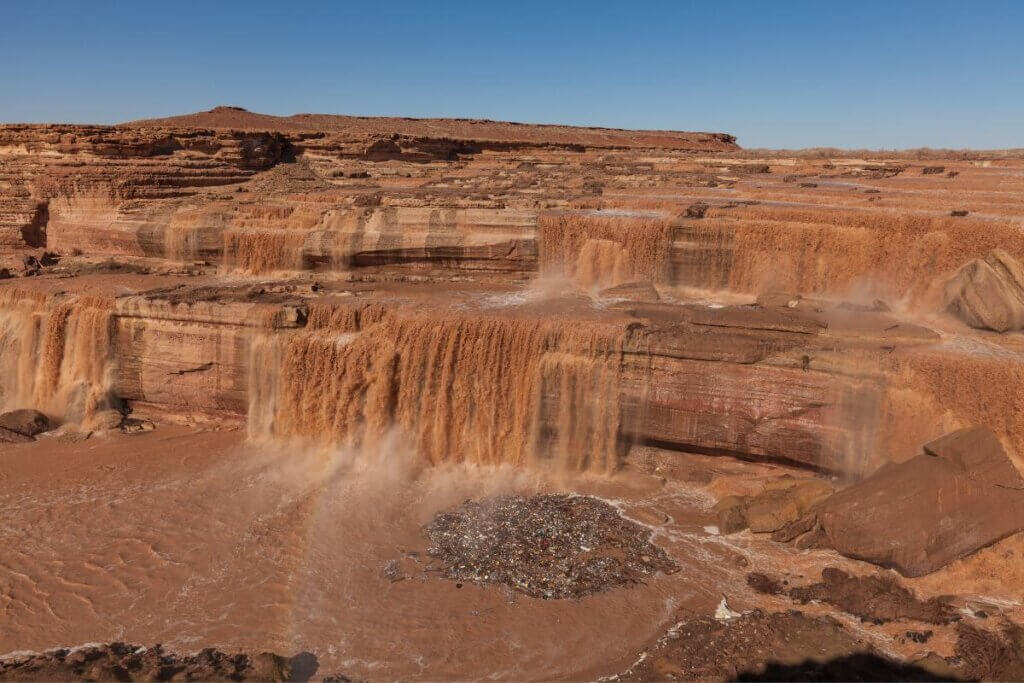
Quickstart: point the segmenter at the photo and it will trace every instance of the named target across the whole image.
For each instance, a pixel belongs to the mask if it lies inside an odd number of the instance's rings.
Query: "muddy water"
[[[725,591],[742,599],[744,570],[737,558],[752,551],[708,533],[710,495],[639,475],[553,479],[513,469],[459,465],[421,468],[402,439],[392,435],[385,457],[372,463],[349,452],[318,453],[285,446],[253,448],[238,432],[192,433],[168,426],[150,435],[98,437],[77,445],[43,441],[5,452],[0,501],[3,518],[0,599],[5,626],[0,632],[0,651],[44,648],[91,641],[161,642],[183,650],[214,646],[314,652],[320,661],[320,675],[339,670],[373,678],[565,678],[620,670],[684,608],[709,614]],[[588,491],[617,502],[625,513],[656,528],[655,538],[684,568],[676,575],[654,577],[648,584],[573,601],[542,601],[492,586],[456,585],[427,572],[421,526],[439,511],[487,494],[543,491]],[[380,573],[394,559],[411,578],[393,583]]]
[[[573,327],[536,317],[525,319],[496,316],[361,316],[341,315],[329,317],[314,308],[312,329],[260,339],[253,344],[250,362],[249,435],[262,439],[295,437],[370,451],[394,424],[414,437],[415,450],[422,461],[436,464],[459,461],[481,464],[519,465],[552,459],[564,470],[610,472],[618,466],[619,404],[618,374],[626,332],[623,324],[581,323]]]
[[[0,371],[4,379],[0,387],[0,409],[7,411],[34,405],[60,421],[85,422],[99,409],[107,407],[113,370],[111,302],[97,297],[36,294],[28,297],[15,290],[6,290],[0,297]]]

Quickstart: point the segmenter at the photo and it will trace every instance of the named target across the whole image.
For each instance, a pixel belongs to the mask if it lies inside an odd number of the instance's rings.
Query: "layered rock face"
[[[220,107],[208,113],[114,126],[0,126],[0,189],[4,266],[39,278],[11,281],[4,298],[5,408],[39,408],[57,420],[84,420],[97,411],[128,408],[246,418],[254,435],[361,442],[396,424],[408,432],[426,460],[523,461],[548,458],[574,468],[615,469],[636,443],[775,461],[836,473],[863,473],[954,426],[986,419],[1015,454],[1024,432],[1011,392],[951,393],[950,384],[985,376],[1006,387],[1018,380],[1020,350],[1007,340],[980,354],[906,317],[926,292],[924,274],[963,264],[993,243],[1007,250],[982,262],[990,270],[1024,252],[1024,241],[998,216],[986,220],[984,234],[968,219],[933,216],[916,199],[947,178],[904,176],[896,163],[752,158],[724,134],[643,132],[463,121],[264,116]],[[959,290],[979,321],[1004,303],[990,291],[1012,268],[986,279],[974,264]],[[983,188],[993,169],[968,164],[955,182]],[[877,297],[903,302],[894,314]]]
[[[981,259],[976,259],[963,266],[946,285],[945,295],[948,308],[971,326],[1003,332],[1024,328],[1024,266],[1005,251],[998,249],[987,254]]]

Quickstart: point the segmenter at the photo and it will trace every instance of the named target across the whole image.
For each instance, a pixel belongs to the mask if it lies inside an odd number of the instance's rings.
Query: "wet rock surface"
[[[816,510],[780,531],[777,540],[796,540],[802,547],[829,547],[849,557],[896,569],[905,576],[923,576],[1024,528],[1024,480],[1007,457],[997,437],[985,427],[960,429],[924,445],[924,453],[902,463],[888,463],[866,479],[827,498]]]
[[[103,681],[306,681],[317,671],[317,658],[308,652],[290,658],[267,652],[255,654],[228,653],[212,648],[204,649],[195,654],[183,655],[167,651],[160,645],[148,647],[116,642],[52,650],[39,653],[17,653],[0,657],[0,681],[80,680]],[[346,677],[335,674],[331,680],[348,681]]]
[[[731,534],[747,528],[756,533],[774,532],[794,522],[835,491],[832,485],[822,480],[798,480],[791,477],[782,477],[777,480],[768,482],[760,493],[753,496],[726,496],[716,503],[714,510],[718,513],[719,528],[723,534]]]
[[[801,603],[822,602],[832,605],[867,622],[881,624],[897,620],[908,619],[937,624],[947,624],[959,618],[948,597],[944,597],[921,600],[914,593],[898,583],[894,577],[881,574],[866,576],[854,576],[832,566],[822,570],[822,582],[786,590],[778,580],[761,573],[748,574],[747,583],[757,592],[767,594],[784,594]]]
[[[608,680],[631,681],[697,680],[799,680],[816,681],[889,680],[940,680],[936,675],[914,664],[898,661],[879,652],[857,638],[837,621],[827,617],[812,617],[797,611],[774,613],[756,611],[725,621],[707,617],[682,620],[674,626],[627,671]]]
[[[427,553],[445,563],[442,575],[451,580],[501,584],[534,597],[547,599],[577,598],[611,589],[642,583],[658,572],[673,573],[679,568],[661,549],[650,542],[650,530],[621,516],[615,507],[594,497],[559,494],[530,496],[503,496],[468,502],[455,511],[440,514],[423,529],[432,544]]]

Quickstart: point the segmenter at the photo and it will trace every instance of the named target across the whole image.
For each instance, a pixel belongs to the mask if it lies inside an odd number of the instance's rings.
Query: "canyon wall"
[[[995,247],[1023,257],[1021,172],[1014,166],[950,160],[951,175],[926,175],[906,160],[746,159],[728,135],[579,129],[484,122],[263,116],[223,107],[197,115],[116,126],[0,125],[0,266],[17,277],[0,283],[0,395],[4,408],[37,407],[61,421],[84,422],[103,408],[248,421],[249,435],[365,449],[393,430],[427,462],[540,464],[602,472],[614,471],[635,444],[779,462],[839,473],[858,473],[914,453],[917,445],[954,427],[984,421],[1016,455],[1024,443],[1024,425],[1014,403],[1024,349],[1018,337],[966,330],[935,307],[935,290],[957,267]],[[960,205],[971,206],[968,217],[949,215]]]

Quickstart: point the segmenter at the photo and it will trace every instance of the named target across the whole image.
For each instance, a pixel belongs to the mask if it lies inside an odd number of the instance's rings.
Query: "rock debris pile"
[[[143,681],[195,680],[208,681],[238,681],[249,680],[272,681],[305,680],[317,669],[314,655],[305,653],[289,658],[268,652],[251,655],[244,653],[226,653],[213,648],[204,649],[195,654],[183,655],[167,651],[160,645],[148,647],[116,642],[108,644],[92,644],[76,648],[64,648],[38,653],[18,653],[0,658],[0,680],[98,680]],[[344,676],[336,675],[323,680],[348,681]]]
[[[593,497],[562,494],[527,496],[502,496],[467,502],[455,511],[440,514],[423,529],[432,543],[427,552],[444,563],[443,576],[456,581],[503,584],[533,597],[544,598],[577,598],[611,589],[640,583],[657,572],[675,573],[679,568],[664,551],[650,542],[651,530],[622,517],[612,505]]]

